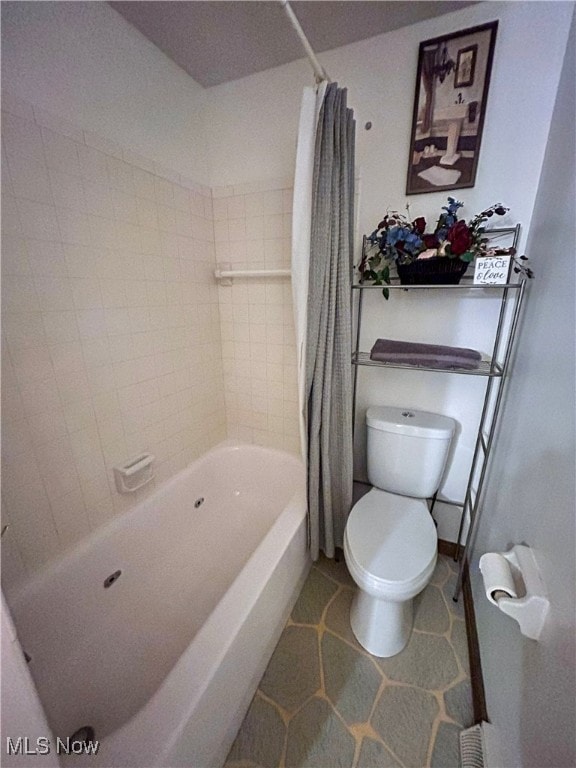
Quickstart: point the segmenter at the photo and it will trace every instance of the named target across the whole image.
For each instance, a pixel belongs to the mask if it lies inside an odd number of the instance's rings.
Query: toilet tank
[[[434,495],[440,485],[456,423],[453,419],[442,415],[406,408],[385,406],[369,408],[366,413],[367,435],[367,457],[368,479],[373,486],[397,494],[419,498],[428,498]]]

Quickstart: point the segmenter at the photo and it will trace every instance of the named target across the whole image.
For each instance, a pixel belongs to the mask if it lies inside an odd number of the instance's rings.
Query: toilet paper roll
[[[486,553],[480,559],[479,566],[482,573],[486,596],[490,602],[497,605],[497,599],[504,597],[508,597],[517,598],[517,593],[510,565],[504,556],[498,553]]]

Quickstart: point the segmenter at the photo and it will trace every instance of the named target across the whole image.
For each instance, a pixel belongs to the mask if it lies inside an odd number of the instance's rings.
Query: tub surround
[[[217,260],[225,258],[236,266],[286,266],[290,264],[291,179],[270,179],[237,187],[218,187],[213,190],[63,118],[28,104],[9,93],[3,93],[3,364],[3,522],[9,525],[3,544],[3,586],[8,595],[34,573],[149,494],[224,437],[299,452],[295,359],[290,282],[238,281],[231,287],[217,286],[213,276]],[[133,495],[118,494],[112,467],[145,450],[155,455],[155,481]]]
[[[227,429],[229,437],[300,453],[295,341],[291,286],[290,279],[235,278],[231,286],[219,285],[218,289],[221,323]],[[291,268],[292,180],[279,178],[238,186],[213,188],[214,224],[216,259],[219,265],[226,263],[233,269],[270,269]]]

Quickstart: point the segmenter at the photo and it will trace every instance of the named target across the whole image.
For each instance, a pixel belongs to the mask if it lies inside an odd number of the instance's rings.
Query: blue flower
[[[397,227],[393,227],[387,231],[386,242],[387,245],[392,246],[396,245],[399,241],[405,241],[411,234],[410,230],[406,227],[395,226]]]
[[[404,242],[404,250],[412,254],[418,253],[422,250],[423,246],[423,241],[417,234],[413,233],[409,233]]]

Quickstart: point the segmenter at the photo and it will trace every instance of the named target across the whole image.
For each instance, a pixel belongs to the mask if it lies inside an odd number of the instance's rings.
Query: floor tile
[[[432,768],[459,768],[460,764],[459,738],[460,728],[451,723],[441,722],[438,731],[435,741],[430,763]]]
[[[413,632],[408,644],[403,652],[388,659],[378,659],[378,664],[388,679],[396,681],[410,683],[430,690],[443,689],[455,682],[459,675],[459,668],[455,654],[448,640],[443,637]]]
[[[376,731],[407,768],[422,768],[425,764],[434,720],[439,710],[438,702],[432,694],[423,690],[406,686],[389,686],[383,692],[378,702],[371,722]]]
[[[451,688],[444,693],[444,699],[446,712],[451,718],[464,727],[468,727],[473,725],[473,711],[470,693],[469,680],[465,680]]]
[[[437,586],[442,586],[445,582],[451,573],[450,569],[446,562],[444,558],[439,558],[436,565],[435,569],[431,578],[430,583]]]
[[[416,596],[414,600],[414,628],[423,631],[441,634],[449,630],[450,626],[450,619],[448,610],[439,588],[433,585],[429,585],[423,592]]]
[[[405,650],[390,659],[377,659],[360,647],[349,625],[349,613],[355,587],[343,560],[337,563],[322,556],[313,567],[274,652],[226,762],[225,768],[442,768],[458,766],[458,733],[473,722],[466,635],[462,604],[451,601],[456,578],[456,566],[450,558],[440,556],[430,584],[415,601],[415,629]]]
[[[329,632],[325,632],[322,639],[322,657],[325,691],[332,704],[345,721],[349,724],[367,721],[383,678],[371,660]]]
[[[462,620],[454,619],[452,623],[452,627],[450,635],[450,640],[456,654],[465,673],[469,675],[468,639],[467,636],[465,622]]]
[[[343,554],[340,550],[338,556],[338,560],[326,557],[321,555],[315,566],[328,576],[340,584],[355,588],[355,584],[347,569]]]
[[[350,625],[349,617],[350,613],[350,608],[354,594],[353,590],[349,588],[343,588],[330,603],[325,615],[325,621],[326,627],[342,638],[346,640],[360,651],[365,652],[356,639]]]
[[[318,569],[313,566],[295,605],[291,615],[292,620],[296,623],[315,624],[319,623],[326,605],[329,600],[339,588],[337,584],[331,579],[326,576]]]
[[[286,768],[299,768],[303,766],[324,766],[332,768],[352,768],[355,749],[355,740],[326,701],[319,698],[313,698],[291,720],[288,727],[288,742],[286,756]]]
[[[443,586],[442,589],[446,603],[452,613],[458,617],[464,619],[464,601],[461,595],[457,602],[453,601],[453,597],[457,582],[457,573],[452,573],[452,574]]]
[[[362,740],[362,744],[358,764],[358,768],[401,768],[401,764],[394,758],[392,754],[381,742],[366,737]]]
[[[253,700],[237,738],[228,757],[229,764],[238,768],[242,765],[279,766],[284,747],[286,728],[276,708],[264,700],[260,696],[256,696]]]
[[[289,712],[293,712],[320,688],[320,676],[317,633],[315,628],[288,626],[284,631],[261,681],[260,688],[264,694]]]

